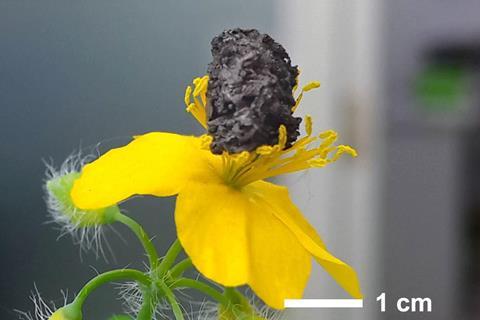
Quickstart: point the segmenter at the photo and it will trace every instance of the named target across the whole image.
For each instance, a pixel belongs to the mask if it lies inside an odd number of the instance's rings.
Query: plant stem
[[[218,302],[227,305],[229,301],[223,294],[214,288],[207,284],[203,282],[197,280],[185,278],[180,278],[173,281],[171,287],[176,288],[185,287],[197,290],[209,296]]]
[[[74,301],[75,304],[83,305],[86,299],[92,292],[103,284],[115,281],[128,279],[129,280],[134,280],[141,284],[149,287],[151,283],[150,278],[143,273],[137,270],[131,269],[121,269],[119,270],[114,270],[103,273],[98,275],[85,284],[84,286],[77,295]]]
[[[116,216],[116,220],[131,229],[133,233],[137,236],[145,250],[148,256],[151,270],[155,270],[157,268],[159,261],[158,254],[153,244],[141,225],[131,218],[127,216],[120,213]]]
[[[231,287],[225,287],[224,289],[223,296],[228,302],[230,304],[234,306],[242,305],[242,303],[243,295],[236,290],[235,288]]]
[[[190,258],[187,258],[183,260],[170,269],[170,274],[172,278],[177,278],[182,275],[185,271],[193,266],[192,262]]]
[[[155,309],[154,306],[154,302],[155,304],[150,288],[146,287],[145,287],[142,292],[143,296],[143,300],[141,308],[137,315],[137,320],[151,320]]]
[[[167,252],[165,256],[161,262],[158,268],[158,273],[159,275],[163,275],[168,271],[175,261],[179,253],[181,252],[182,248],[178,239],[176,239]]]
[[[172,307],[172,310],[174,314],[176,320],[184,320],[183,314],[179,304],[170,288],[163,282],[159,283],[160,288],[169,302]]]

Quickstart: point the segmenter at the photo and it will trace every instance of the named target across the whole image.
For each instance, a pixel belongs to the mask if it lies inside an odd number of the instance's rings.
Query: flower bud
[[[82,320],[83,318],[81,310],[76,305],[72,304],[63,307],[55,311],[48,319],[49,320]]]
[[[113,223],[116,217],[120,212],[119,208],[116,206],[92,210],[86,210],[78,208],[74,205],[70,195],[75,180],[79,178],[81,169],[89,158],[83,157],[78,153],[67,158],[67,159],[57,171],[52,165],[47,165],[47,178],[45,184],[46,199],[47,207],[53,222],[57,223],[61,228],[61,235],[68,234],[72,236],[74,243],[80,244],[81,251],[93,249],[97,256],[101,253],[106,260],[105,252],[102,247],[103,231],[102,227],[107,224]]]
[[[116,206],[93,210],[84,210],[75,207],[70,196],[71,190],[75,181],[81,174],[77,172],[72,172],[62,175],[56,175],[46,182],[46,187],[48,194],[48,202],[50,211],[55,212],[55,215],[62,215],[61,221],[67,219],[73,224],[79,227],[88,227],[111,223],[115,220],[115,215],[119,213],[118,207]]]

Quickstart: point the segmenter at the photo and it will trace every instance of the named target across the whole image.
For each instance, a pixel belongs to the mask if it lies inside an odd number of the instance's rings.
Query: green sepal
[[[82,311],[80,307],[76,304],[75,303],[71,303],[55,311],[49,318],[49,320],[82,320],[83,318]]]
[[[70,195],[75,180],[79,178],[80,173],[76,172],[72,172],[64,175],[54,177],[46,182],[46,186],[47,190],[54,199],[58,202],[59,208],[71,221],[81,227],[86,227],[105,224],[109,224],[114,222],[118,214],[120,214],[120,209],[116,206],[92,210],[85,210],[75,207]]]

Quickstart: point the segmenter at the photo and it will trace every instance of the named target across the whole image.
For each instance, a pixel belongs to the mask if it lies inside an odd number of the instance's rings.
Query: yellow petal
[[[336,281],[345,290],[354,298],[361,298],[362,296],[359,282],[355,270],[351,267],[328,252],[325,246],[319,236],[314,229],[305,219],[298,209],[289,198],[288,188],[261,181],[257,181],[248,186],[258,194],[259,198],[262,198],[271,208],[276,217],[288,227],[305,248],[314,256],[316,260]]]
[[[206,276],[226,286],[238,286],[247,283],[249,274],[248,236],[246,232],[248,203],[244,198],[243,194],[232,188],[219,184],[205,184],[192,182],[186,186],[178,196],[175,211],[175,220],[179,239],[187,253],[200,271]]]
[[[294,235],[271,211],[256,195],[218,183],[205,183],[191,182],[178,195],[175,216],[178,236],[185,250],[198,270],[207,277],[226,286],[236,286],[248,284],[262,300],[273,308],[282,309],[285,298],[300,298],[306,285],[311,270],[311,256]]]
[[[262,200],[250,195],[252,221],[249,227],[249,234],[252,248],[251,250],[252,272],[249,280],[249,284],[255,293],[270,306],[277,309],[284,309],[284,299],[301,299],[309,278],[312,264],[312,259],[310,254],[302,245],[291,231],[281,221],[277,219],[270,207],[266,205]]]
[[[185,136],[169,133],[154,132],[137,137],[130,143],[123,147],[111,150],[95,161],[85,166],[79,179],[75,181],[71,194],[75,206],[84,209],[95,209],[110,206],[135,195],[169,196],[178,193],[184,184],[190,179],[206,180],[218,178],[213,169],[221,158],[213,155],[208,151],[201,148],[201,139],[193,136]]]

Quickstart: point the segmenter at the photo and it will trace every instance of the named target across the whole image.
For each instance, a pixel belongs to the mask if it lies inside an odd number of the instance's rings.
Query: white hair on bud
[[[57,308],[53,301],[47,302],[42,298],[40,293],[36,285],[34,285],[34,288],[31,293],[30,298],[34,306],[34,310],[33,313],[29,311],[27,312],[19,310],[14,310],[18,315],[18,320],[48,320],[53,313],[54,313]],[[66,305],[68,299],[68,295],[65,291],[61,291],[63,298],[63,306]]]
[[[53,166],[52,161],[49,163],[45,162],[46,168],[44,184],[45,200],[50,219],[47,223],[55,223],[59,228],[60,233],[57,240],[67,235],[70,235],[74,244],[79,245],[80,251],[80,257],[82,257],[82,253],[86,252],[93,251],[97,260],[101,255],[104,260],[108,262],[107,255],[103,245],[105,245],[111,257],[115,260],[114,255],[106,238],[104,232],[105,230],[102,225],[85,226],[81,226],[79,222],[72,221],[71,217],[64,212],[67,210],[71,211],[72,215],[81,214],[83,212],[73,206],[65,207],[64,203],[60,202],[55,196],[47,187],[47,182],[75,172],[80,172],[83,166],[87,163],[97,158],[97,156],[90,154],[84,156],[80,150],[70,154],[62,164],[58,170]]]
[[[64,161],[58,170],[55,169],[52,164],[46,163],[47,168],[46,172],[47,180],[55,178],[66,175],[73,172],[80,172],[80,171],[84,165],[96,159],[98,157],[92,154],[84,155],[80,149],[79,151],[75,151],[70,154]]]

